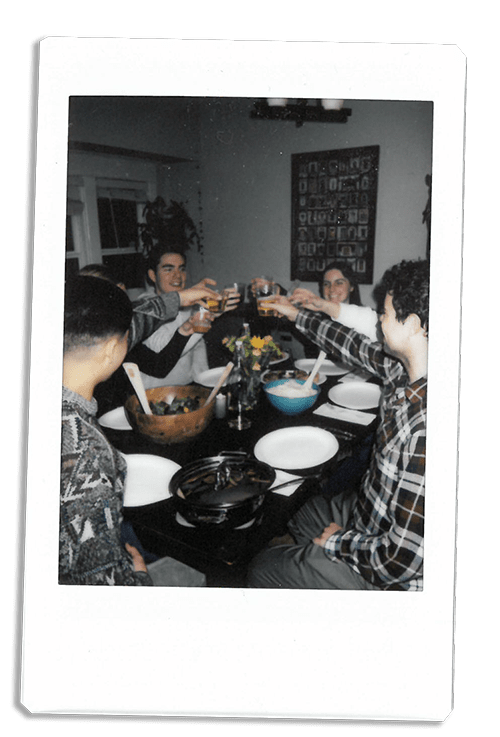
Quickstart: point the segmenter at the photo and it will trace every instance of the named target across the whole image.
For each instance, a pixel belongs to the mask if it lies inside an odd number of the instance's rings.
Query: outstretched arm
[[[304,307],[316,311],[320,311],[328,315],[332,318],[337,318],[340,311],[340,304],[326,300],[318,296],[311,291],[303,288],[297,288],[291,295],[290,300],[295,306]]]
[[[174,334],[169,342],[161,351],[157,352],[149,348],[143,343],[136,345],[128,354],[126,360],[136,363],[142,372],[156,378],[161,378],[167,376],[174,367],[178,361],[190,336],[183,335],[178,329]]]
[[[207,285],[215,284],[214,280],[204,279],[193,287],[178,292],[147,296],[133,303],[133,316],[129,332],[128,343],[129,350],[146,339],[163,324],[172,320],[177,316],[180,308],[200,303],[211,296],[219,300],[219,295]]]

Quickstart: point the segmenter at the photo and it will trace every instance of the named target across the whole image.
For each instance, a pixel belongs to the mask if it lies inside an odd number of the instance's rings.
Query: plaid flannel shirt
[[[347,365],[362,368],[382,380],[383,384],[379,423],[369,468],[363,479],[348,528],[334,534],[327,540],[324,551],[332,560],[342,560],[372,584],[383,589],[419,591],[423,589],[424,484],[426,448],[426,415],[427,377],[410,384],[408,375],[402,363],[385,353],[381,343],[371,343],[358,333],[308,310],[302,310],[296,318],[296,327],[335,359]]]

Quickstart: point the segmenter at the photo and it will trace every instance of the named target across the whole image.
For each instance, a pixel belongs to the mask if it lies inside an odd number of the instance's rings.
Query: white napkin
[[[352,371],[347,374],[343,376],[339,379],[339,384],[340,382],[361,381],[366,381],[372,377],[368,372],[366,372],[361,369],[356,370]]]
[[[300,480],[296,484],[292,484],[286,487],[275,492],[274,493],[285,496],[291,496],[298,487],[303,483],[303,479],[302,479],[296,475],[280,470],[276,470],[276,480],[270,488],[272,492],[274,486],[278,486],[279,485],[295,478],[297,478]]]
[[[315,414],[347,422],[365,425],[369,424],[376,418],[376,414],[364,412],[358,410],[354,410],[332,405],[328,403],[325,403],[315,410],[314,413]]]

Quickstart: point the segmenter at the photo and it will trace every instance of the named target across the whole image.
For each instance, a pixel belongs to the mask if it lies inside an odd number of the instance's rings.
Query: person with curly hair
[[[382,282],[385,298],[380,321],[383,343],[371,342],[355,331],[306,309],[298,309],[285,297],[278,297],[273,307],[294,322],[297,328],[335,359],[347,365],[368,371],[383,383],[380,418],[368,468],[358,487],[340,488],[330,498],[322,494],[312,497],[289,522],[289,544],[274,545],[261,552],[249,565],[248,586],[260,588],[305,588],[421,591],[423,587],[424,498],[425,484],[428,331],[429,323],[429,264],[425,261],[404,261],[385,272]]]

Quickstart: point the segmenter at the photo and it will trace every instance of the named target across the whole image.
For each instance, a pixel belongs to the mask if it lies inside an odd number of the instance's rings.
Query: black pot
[[[276,473],[273,468],[241,452],[223,452],[217,456],[201,459],[188,464],[174,474],[169,484],[169,489],[177,510],[185,521],[196,526],[213,525],[235,528],[253,520],[257,515],[265,499],[266,493],[275,481]]]

